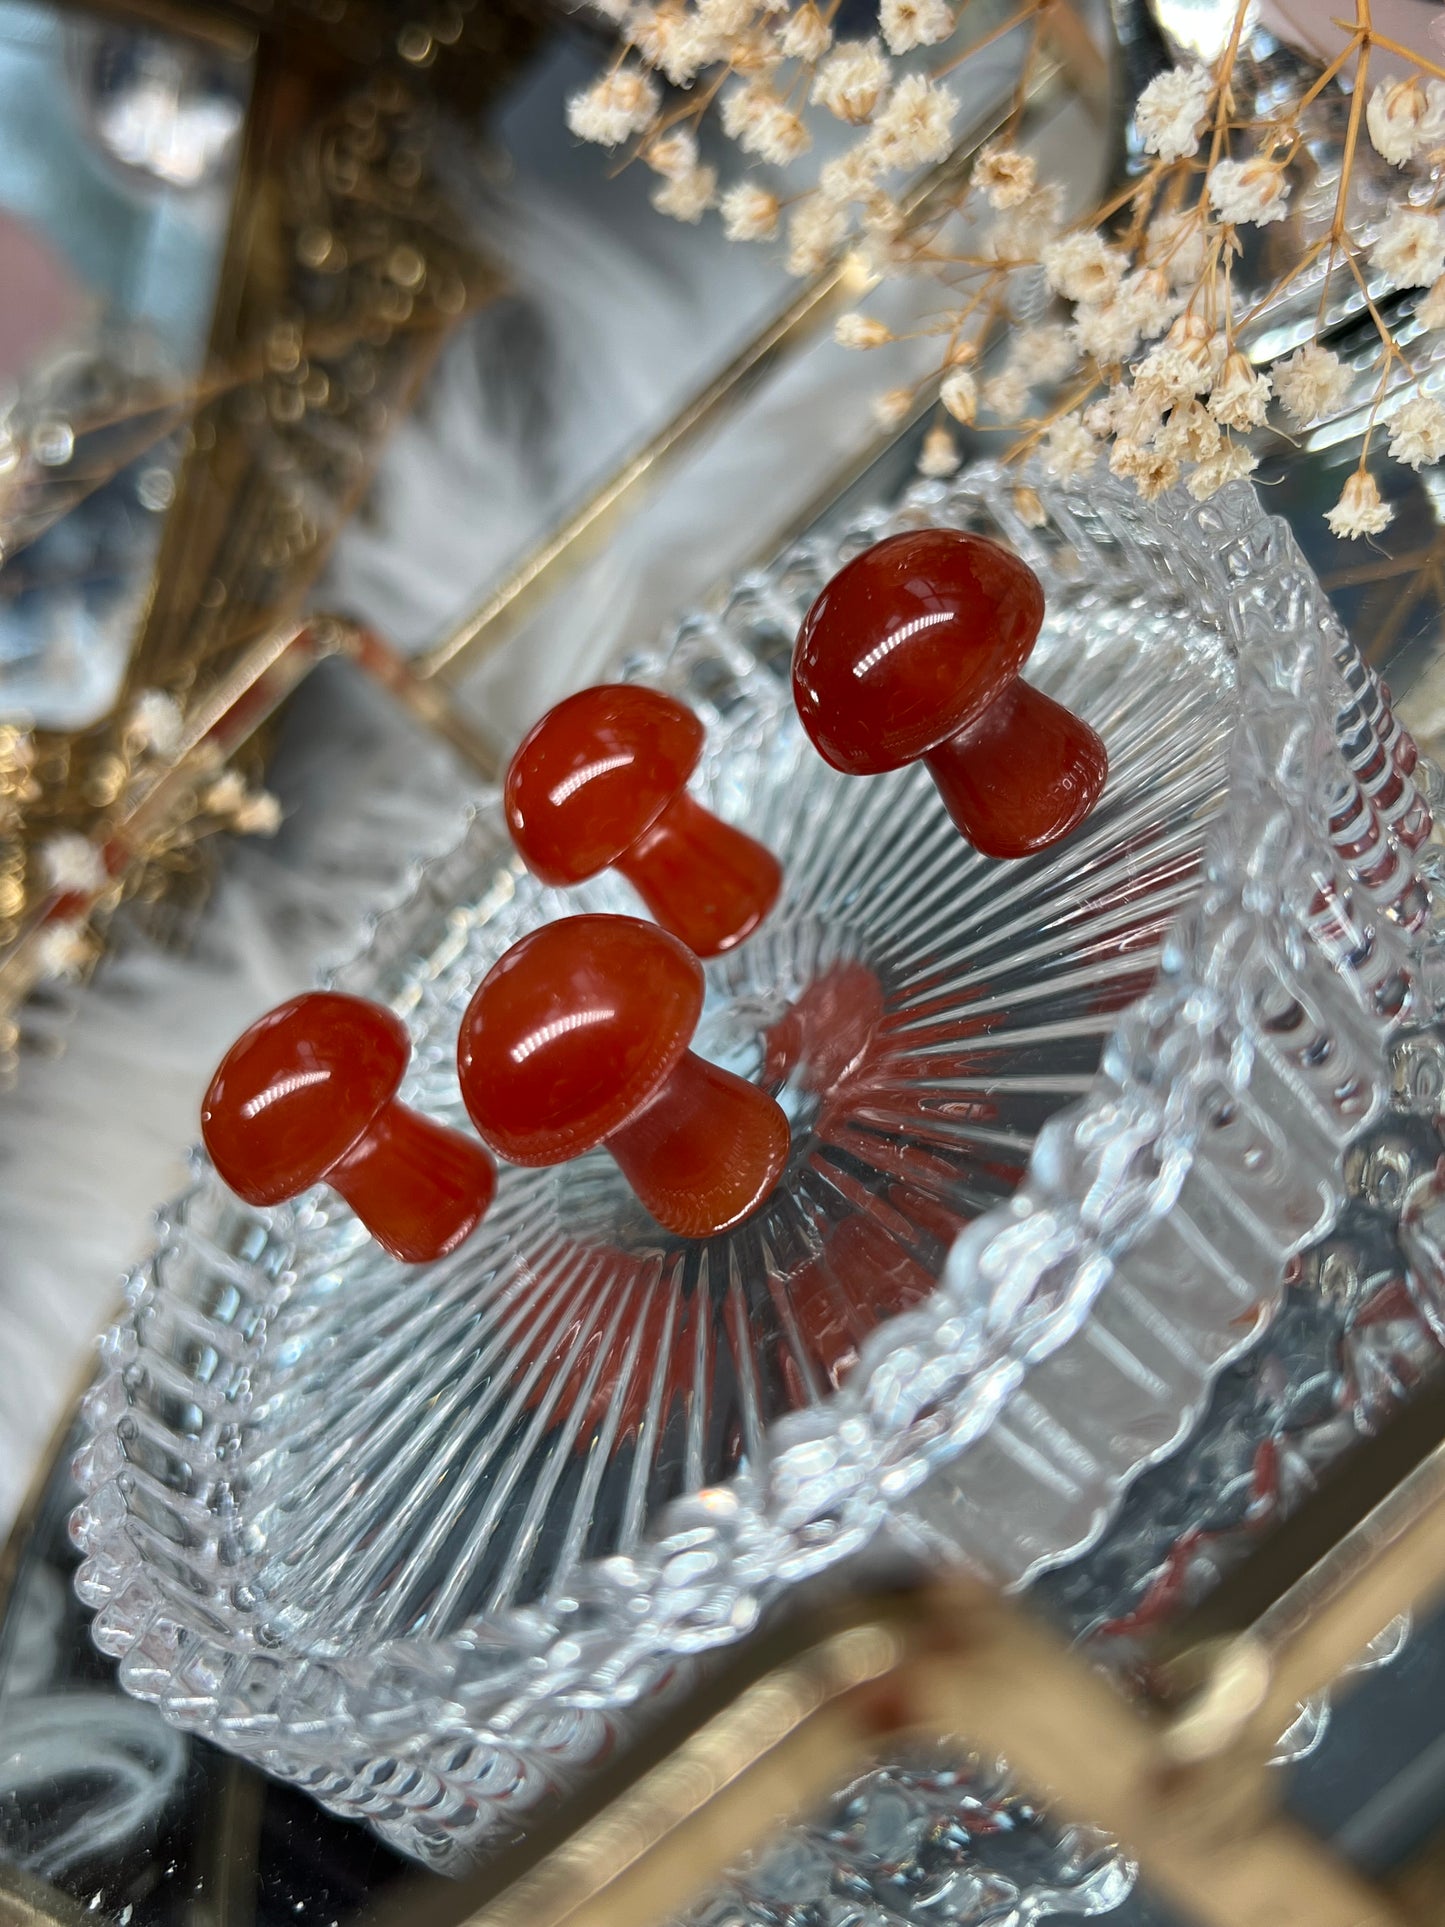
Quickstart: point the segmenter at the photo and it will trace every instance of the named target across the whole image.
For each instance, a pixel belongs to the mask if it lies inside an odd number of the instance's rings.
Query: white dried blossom
[[[1282,164],[1259,156],[1244,161],[1220,160],[1208,171],[1207,186],[1211,204],[1222,219],[1238,225],[1246,224],[1265,225],[1284,219],[1288,210],[1289,184]]]
[[[1125,275],[1115,298],[1142,338],[1149,341],[1163,333],[1180,314],[1184,297],[1172,290],[1166,274],[1158,268],[1145,268]]]
[[[689,128],[680,128],[668,134],[655,137],[648,142],[643,152],[643,159],[650,169],[668,179],[680,179],[691,173],[698,165],[698,148],[695,134]]]
[[[947,40],[955,29],[955,16],[945,0],[881,0],[879,15],[883,37],[891,53],[899,57],[922,46],[932,46]]]
[[[41,928],[35,942],[34,956],[40,976],[51,981],[73,981],[79,978],[94,959],[96,952],[83,919],[63,919],[48,923]]]
[[[1371,265],[1383,278],[1387,289],[1404,289],[1432,284],[1445,268],[1445,225],[1438,216],[1419,209],[1396,205],[1387,215],[1370,250]]]
[[[1235,351],[1228,356],[1209,396],[1208,408],[1215,419],[1227,427],[1243,430],[1261,425],[1265,421],[1272,388],[1267,376],[1257,374],[1243,352]]]
[[[616,146],[648,126],[658,111],[660,96],[655,82],[638,68],[624,66],[602,77],[589,88],[568,98],[566,113],[568,127],[579,139],[608,147]]]
[[[1141,446],[1150,444],[1158,433],[1169,401],[1162,393],[1140,385],[1128,386],[1121,384],[1112,388],[1106,402],[1085,411],[1085,423],[1104,440],[1111,434]]]
[[[1005,211],[990,225],[981,238],[978,250],[984,259],[1001,263],[1036,262],[1046,247],[1056,238],[1063,214],[1063,190],[1059,184],[1053,183],[1037,189],[1022,205]]]
[[[1107,441],[1115,432],[1116,397],[1128,391],[1114,390],[1107,395],[1087,405],[1081,412],[1080,419],[1087,432],[1098,442]]]
[[[634,17],[627,36],[646,64],[663,74],[668,81],[677,86],[688,86],[701,68],[719,57],[720,49],[696,16],[670,0],[664,0],[664,4],[645,10]]]
[[[1344,403],[1353,382],[1352,373],[1331,350],[1311,341],[1273,369],[1273,384],[1279,399],[1297,426],[1304,427],[1332,413]]]
[[[697,224],[716,200],[717,170],[709,165],[698,165],[685,173],[665,180],[651,193],[651,204],[658,212],[684,223]]]
[[[1184,330],[1177,322],[1163,342],[1143,358],[1135,372],[1135,388],[1149,390],[1167,402],[1175,402],[1206,393],[1212,386],[1225,358],[1223,337],[1211,336],[1199,324]],[[1181,321],[1194,319],[1182,316]]]
[[[228,817],[245,802],[249,793],[244,780],[236,769],[227,769],[201,792],[200,801],[205,810],[216,816]]]
[[[817,190],[826,198],[840,205],[869,202],[877,192],[878,161],[870,143],[864,140],[849,148],[825,164],[820,171]]]
[[[909,168],[927,165],[943,160],[952,149],[951,125],[958,110],[958,99],[949,89],[916,73],[900,81],[874,123],[873,141],[882,166],[889,168]]]
[[[1438,329],[1445,326],[1445,274],[1435,280],[1417,304],[1415,312],[1416,319],[1424,329]]]
[[[731,188],[721,197],[720,210],[727,240],[739,242],[770,240],[776,235],[781,214],[781,204],[777,196],[749,181],[744,181]]]
[[[807,4],[791,13],[781,31],[779,38],[779,47],[784,56],[811,65],[820,59],[832,45],[833,36],[831,27],[813,4]]]
[[[919,474],[932,479],[942,479],[954,474],[960,465],[961,457],[954,437],[945,425],[938,423],[930,428],[924,439],[917,466]]]
[[[1096,305],[1080,305],[1071,334],[1079,349],[1104,367],[1122,364],[1139,346],[1140,330],[1127,305],[1120,300],[1112,299]]]
[[[183,714],[176,700],[166,692],[156,689],[147,689],[139,692],[130,708],[125,725],[125,736],[138,751],[166,758],[172,757],[180,746],[184,731]]]
[[[1028,201],[1036,186],[1036,164],[1033,158],[1009,148],[986,147],[979,155],[973,170],[972,181],[993,209],[1004,210],[1019,206]]]
[[[1213,91],[1213,78],[1203,66],[1175,67],[1153,77],[1139,97],[1134,118],[1145,150],[1170,163],[1196,151]]]
[[[939,398],[947,412],[963,425],[971,424],[976,419],[978,407],[978,387],[975,377],[965,369],[959,367],[945,377],[941,385]]]
[[[840,346],[850,349],[863,350],[877,348],[893,341],[893,334],[886,324],[876,319],[855,312],[839,317],[834,326],[834,340]]]
[[[1247,476],[1257,466],[1258,458],[1246,445],[1224,437],[1216,453],[1193,469],[1186,478],[1186,486],[1191,496],[1200,501],[1207,500],[1227,483]]]
[[[1024,374],[1015,366],[1008,365],[985,381],[982,391],[984,406],[1002,421],[1015,421],[1022,415],[1027,404],[1030,384]]]
[[[905,211],[893,197],[879,189],[873,192],[862,208],[862,222],[868,237],[864,253],[881,264],[880,272],[885,274],[908,264],[909,257],[906,233],[907,219]]]
[[[1010,362],[1028,375],[1032,384],[1039,385],[1058,380],[1072,369],[1076,360],[1068,329],[1061,323],[1046,323],[1023,329],[1014,336],[1009,353]]]
[[[1045,471],[1060,481],[1070,482],[1082,479],[1095,468],[1098,455],[1098,443],[1076,414],[1068,414],[1054,422],[1045,435],[1042,446],[1042,460]]]
[[[1219,451],[1222,438],[1220,426],[1201,402],[1193,399],[1174,404],[1166,421],[1150,437],[1140,436],[1160,452],[1182,463],[1201,463],[1213,459]]]
[[[1403,404],[1390,421],[1388,452],[1392,458],[1415,469],[1436,464],[1445,454],[1445,408],[1435,398],[1417,395]]]
[[[1393,519],[1394,510],[1382,501],[1374,478],[1368,471],[1357,470],[1350,476],[1336,505],[1326,513],[1325,520],[1336,537],[1355,539],[1361,536],[1381,533]]]
[[[1199,281],[1204,271],[1213,232],[1199,208],[1159,215],[1147,229],[1145,254],[1148,262],[1164,274],[1173,289],[1192,289]]]
[[[829,263],[847,238],[849,225],[846,213],[821,195],[813,194],[796,203],[789,217],[787,266],[789,273],[799,276],[818,273]]]
[[[1366,112],[1366,123],[1370,139],[1379,154],[1389,163],[1400,167],[1410,160],[1436,134],[1431,98],[1421,77],[1417,74],[1396,82],[1377,85],[1371,95]]]
[[[108,880],[108,872],[102,854],[90,840],[80,833],[64,832],[50,836],[42,842],[38,852],[41,870],[49,889],[64,894],[93,894],[104,888]]]
[[[809,148],[812,140],[800,117],[764,82],[750,81],[723,96],[720,113],[724,130],[743,150],[777,166],[787,166]]]
[[[1100,235],[1092,231],[1081,231],[1066,235],[1051,243],[1043,252],[1041,264],[1050,287],[1059,295],[1074,301],[1096,304],[1107,300],[1118,288],[1126,267],[1126,259],[1119,251],[1108,246]]]
[[[871,406],[875,421],[885,429],[895,427],[908,415],[913,403],[914,391],[906,387],[896,387],[875,397]]]
[[[885,95],[892,77],[891,65],[875,37],[866,41],[839,42],[817,69],[810,95],[811,100],[845,122],[856,124],[868,121]]]
[[[1180,479],[1181,467],[1178,461],[1151,448],[1140,446],[1126,439],[1116,440],[1110,456],[1110,469],[1116,476],[1133,481],[1140,496],[1147,501],[1152,501],[1173,487]]]
[[[757,10],[754,0],[696,0],[696,15],[706,31],[717,38],[719,43],[732,41],[749,27]]]
[[[271,836],[277,833],[284,818],[279,800],[272,793],[262,790],[249,793],[231,814],[231,827],[240,834]]]

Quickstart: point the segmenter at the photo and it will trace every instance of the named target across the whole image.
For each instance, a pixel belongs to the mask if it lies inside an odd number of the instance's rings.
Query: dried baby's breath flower
[[[1224,359],[1223,340],[1189,328],[1182,331],[1177,322],[1163,342],[1143,358],[1135,372],[1135,389],[1148,389],[1169,403],[1203,394],[1211,388]]]
[[[1007,365],[984,384],[982,394],[984,405],[1002,421],[1015,421],[1022,415],[1027,403],[1030,384],[1022,372],[1014,365]]]
[[[1080,419],[1087,432],[1097,441],[1102,442],[1110,438],[1115,431],[1116,396],[1126,391],[1111,391],[1108,395],[1088,404],[1081,412]]]
[[[743,33],[750,26],[756,11],[755,0],[696,0],[696,13],[705,30],[716,37],[720,43],[724,43]]]
[[[1160,215],[1149,225],[1146,238],[1147,261],[1165,275],[1174,290],[1189,289],[1195,286],[1204,272],[1209,245],[1213,231],[1198,208]]]
[[[897,426],[909,413],[913,403],[913,390],[906,387],[895,387],[874,398],[872,405],[872,412],[877,423],[885,429]]]
[[[135,752],[169,758],[180,748],[184,730],[183,715],[179,705],[171,695],[158,689],[146,689],[138,693],[129,710],[124,731],[126,742]]]
[[[1118,299],[1111,299],[1097,305],[1080,305],[1072,331],[1077,347],[1105,367],[1123,363],[1139,345],[1140,329],[1127,304]]]
[[[828,264],[846,239],[849,229],[846,213],[821,195],[814,194],[797,203],[788,219],[788,273],[800,276],[818,273]]]
[[[1149,447],[1142,447],[1126,439],[1120,439],[1115,442],[1110,458],[1110,471],[1123,479],[1132,480],[1142,499],[1152,501],[1173,487],[1180,479],[1181,467],[1178,461]]]
[[[1081,231],[1066,235],[1053,242],[1043,251],[1042,264],[1047,281],[1055,293],[1078,302],[1099,303],[1108,299],[1120,285],[1127,262],[1123,255],[1106,244],[1102,236],[1092,231]]]
[[[720,209],[726,236],[731,241],[764,241],[773,238],[777,232],[782,207],[777,196],[749,181],[744,181],[731,188],[721,197]]]
[[[42,928],[36,939],[35,958],[40,975],[49,981],[73,981],[79,978],[95,959],[96,951],[84,920],[67,919],[49,923]]]
[[[1213,459],[1218,453],[1222,438],[1220,426],[1202,403],[1193,399],[1175,404],[1166,420],[1150,438],[1152,447],[1182,463],[1201,463]]]
[[[965,369],[957,368],[946,377],[941,385],[939,398],[947,412],[962,424],[969,425],[975,421],[978,408],[978,387],[974,376]]]
[[[1445,454],[1445,409],[1437,399],[1421,395],[1407,400],[1390,421],[1388,451],[1392,458],[1415,469],[1436,464]]]
[[[864,140],[835,157],[820,169],[818,190],[825,198],[842,205],[869,201],[877,191],[878,162],[870,143]]]
[[[1092,409],[1085,411],[1085,422],[1096,433],[1095,423],[1103,422],[1102,437],[1111,434],[1141,446],[1149,445],[1159,432],[1170,399],[1161,392],[1135,382],[1133,387],[1120,384],[1111,389],[1106,404],[1098,404],[1099,414]]]
[[[227,769],[201,792],[199,800],[206,811],[217,816],[228,817],[245,802],[248,792],[245,782],[237,770]]]
[[[1095,468],[1098,455],[1098,443],[1076,414],[1068,414],[1051,424],[1042,442],[1042,460],[1045,471],[1056,479],[1066,482],[1080,480]]]
[[[1289,187],[1282,164],[1259,156],[1244,161],[1220,160],[1211,168],[1207,178],[1207,187],[1211,204],[1222,219],[1237,224],[1266,225],[1286,218]]]
[[[955,30],[955,16],[944,0],[881,0],[879,15],[883,37],[891,53],[899,57],[922,46],[935,45],[947,40]]]
[[[642,158],[652,170],[670,180],[680,179],[690,174],[698,165],[698,148],[695,134],[690,129],[680,128],[668,134],[655,137],[647,143]]]
[[[1009,148],[986,147],[980,154],[974,167],[972,181],[993,209],[1005,210],[1019,206],[1028,201],[1036,186],[1036,164],[1033,158]]]
[[[980,252],[985,260],[1003,263],[1037,261],[1045,248],[1056,238],[1063,212],[1063,193],[1058,184],[1051,183],[1036,190],[1026,202],[999,215],[981,237]]]
[[[1166,70],[1150,81],[1138,98],[1134,119],[1146,151],[1173,162],[1195,151],[1213,93],[1212,75],[1198,64]]]
[[[1371,94],[1366,112],[1366,123],[1370,139],[1376,150],[1388,162],[1399,167],[1410,161],[1431,136],[1431,101],[1422,77],[1415,74],[1396,82],[1377,85]]]
[[[644,10],[635,16],[628,31],[628,38],[646,64],[662,73],[670,83],[680,86],[689,85],[701,68],[716,58],[718,51],[715,40],[701,24],[697,16],[670,0],[663,0],[663,4]]]
[[[909,75],[899,82],[874,124],[874,143],[881,165],[887,168],[913,168],[944,160],[952,146],[951,126],[958,109],[957,97],[948,89],[920,75]]]
[[[1067,328],[1058,323],[1046,323],[1020,330],[1013,339],[1009,357],[1010,361],[1028,375],[1034,386],[1058,380],[1072,368],[1075,358]]]
[[[1044,526],[1047,520],[1047,515],[1037,491],[1029,486],[1025,485],[1015,489],[1010,501],[1015,513],[1027,528],[1036,528]]]
[[[1433,283],[1445,268],[1445,225],[1438,216],[1416,208],[1396,206],[1388,214],[1370,251],[1371,264],[1382,277],[1388,289],[1404,289]]]
[[[1152,340],[1165,331],[1178,316],[1183,304],[1183,297],[1171,290],[1167,275],[1160,269],[1148,268],[1125,275],[1115,299],[1143,339]]]
[[[856,313],[850,313],[840,317],[834,325],[834,340],[840,346],[851,349],[871,349],[886,345],[894,339],[892,331],[882,321]]]
[[[279,800],[269,792],[263,790],[249,794],[231,814],[231,825],[239,834],[274,836],[282,825],[283,815]]]
[[[743,150],[775,165],[784,166],[797,159],[811,144],[811,139],[801,119],[770,86],[760,81],[750,81],[723,95],[720,111],[723,129]]]
[[[1415,315],[1421,326],[1427,329],[1438,329],[1445,325],[1445,274],[1435,280],[1416,306]]]
[[[1338,503],[1326,514],[1325,519],[1334,534],[1339,537],[1353,539],[1382,532],[1393,519],[1393,509],[1381,500],[1377,484],[1368,471],[1358,470],[1349,477]]]
[[[1246,355],[1236,351],[1227,358],[1210,394],[1208,406],[1216,420],[1228,427],[1242,430],[1261,425],[1266,419],[1271,390],[1268,377],[1256,374]]]
[[[799,60],[811,66],[827,52],[833,41],[832,29],[814,5],[807,4],[794,11],[788,18],[779,35],[779,47],[786,58]]]
[[[1297,426],[1303,427],[1332,413],[1344,403],[1352,384],[1352,374],[1331,350],[1311,341],[1273,369],[1273,382],[1277,396]]]
[[[920,474],[931,479],[942,479],[954,474],[960,465],[961,458],[955,439],[947,427],[939,422],[929,429],[924,439],[917,465]]]
[[[1217,452],[1192,470],[1185,481],[1189,492],[1199,502],[1208,499],[1227,483],[1247,476],[1257,466],[1258,458],[1246,445],[1224,437]]]
[[[55,892],[89,894],[102,890],[109,878],[101,852],[83,834],[64,832],[47,837],[38,851],[41,872],[49,888]]]
[[[680,222],[697,224],[705,211],[713,205],[716,197],[717,173],[715,167],[699,165],[680,175],[667,179],[653,191],[650,201],[656,210]]]
[[[818,68],[810,95],[811,100],[841,120],[854,124],[869,121],[885,94],[892,78],[892,67],[877,40],[839,42]]]
[[[579,139],[609,147],[616,146],[648,125],[657,112],[660,98],[657,87],[648,75],[636,68],[624,66],[598,80],[589,88],[570,97],[567,104],[567,125]]]

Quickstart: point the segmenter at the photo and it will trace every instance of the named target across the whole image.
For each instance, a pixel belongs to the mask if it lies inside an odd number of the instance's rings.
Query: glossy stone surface
[[[566,888],[614,866],[629,879],[657,920],[701,956],[718,955],[749,936],[775,903],[781,883],[780,865],[760,843],[719,819],[688,795],[686,786],[704,748],[704,730],[694,713],[673,698],[642,686],[609,684],[582,690],[553,707],[522,741],[509,766],[503,794],[510,831],[527,865],[543,882]]]
[[[800,717],[815,747],[833,767],[853,775],[879,775],[923,758],[956,825],[983,855],[1021,857],[1060,841],[1083,821],[1101,794],[1109,769],[1105,745],[1088,724],[1019,680],[1018,672],[1031,651],[1044,619],[1043,590],[1031,569],[1003,545],[980,535],[945,529],[922,529],[893,535],[861,553],[836,574],[813,603],[800,629],[793,665],[793,692]]]
[[[203,1100],[201,1120],[205,1146],[222,1179],[249,1205],[275,1205],[325,1181],[333,1185],[391,1255],[408,1262],[428,1262],[455,1248],[474,1229],[492,1199],[496,1171],[475,1140],[394,1101],[410,1053],[405,1027],[392,1011],[364,999],[319,990],[290,999],[248,1027],[220,1063]]]
[[[604,1144],[650,1212],[666,1228],[689,1237],[713,1235],[741,1221],[767,1196],[785,1164],[790,1137],[785,1116],[773,1100],[744,1080],[695,1056],[688,1050],[703,1004],[703,977],[696,959],[680,941],[637,918],[597,915],[562,919],[516,942],[487,974],[463,1017],[458,1040],[458,1073],[467,1109],[482,1136],[502,1156],[521,1166],[556,1164]]]

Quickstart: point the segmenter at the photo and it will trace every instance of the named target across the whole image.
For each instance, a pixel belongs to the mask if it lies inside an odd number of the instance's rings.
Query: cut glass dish
[[[1432,826],[1409,743],[1285,531],[1240,484],[1205,505],[1147,505],[1105,476],[1072,490],[1035,478],[1044,525],[1019,519],[1014,477],[983,468],[795,550],[619,673],[673,690],[708,723],[703,800],[775,848],[787,872],[783,899],[757,937],[707,967],[709,997],[695,1048],[775,1091],[794,1125],[791,1163],[770,1204],[730,1235],[691,1243],[658,1231],[602,1152],[553,1170],[504,1170],[493,1212],[471,1241],[435,1267],[397,1267],[329,1192],[265,1214],[238,1206],[206,1168],[164,1219],[86,1405],[78,1584],[126,1688],[440,1868],[452,1868],[607,1751],[629,1707],[664,1687],[687,1659],[742,1635],[787,1587],[867,1548],[966,1560],[1015,1585],[1089,1547],[1135,1475],[1185,1435],[1219,1369],[1268,1324],[1294,1257],[1331,1230],[1345,1196],[1344,1154],[1388,1109],[1392,1042],[1431,1005],[1429,890],[1417,855]],[[1012,865],[988,863],[957,839],[923,770],[859,782],[831,773],[807,747],[786,696],[789,653],[800,615],[839,562],[888,531],[931,523],[978,528],[1017,547],[1045,581],[1049,617],[1028,673],[1104,734],[1114,773],[1096,815],[1059,849]],[[455,1033],[472,988],[501,950],[539,922],[575,909],[637,909],[618,879],[549,892],[521,871],[491,802],[330,981],[395,1005],[417,1046],[404,1099],[459,1124]]]

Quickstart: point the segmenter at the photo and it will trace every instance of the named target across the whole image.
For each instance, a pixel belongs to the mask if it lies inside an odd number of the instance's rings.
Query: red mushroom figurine
[[[779,894],[782,872],[774,855],[754,839],[719,819],[691,797],[686,786],[705,745],[704,727],[690,710],[667,695],[638,685],[598,685],[565,698],[534,726],[512,757],[505,783],[505,806],[512,837],[531,871],[546,884],[567,887],[614,867],[631,881],[656,919],[700,956],[718,955],[742,942],[764,920]]]
[[[973,533],[924,528],[887,537],[846,564],[816,598],[800,629],[793,664],[793,694],[804,728],[825,760],[846,774],[877,775],[923,759],[955,824],[976,848],[990,857],[1017,858],[1047,848],[1073,831],[1090,812],[1104,787],[1109,763],[1103,741],[1084,721],[1020,679],[1018,672],[1037,639],[1045,611],[1041,584],[1024,562],[997,542]]]
[[[482,981],[461,1023],[457,1062],[464,1102],[480,1134],[497,1153],[514,1164],[545,1167],[605,1145],[656,1222],[683,1237],[704,1237],[729,1229],[749,1215],[769,1195],[788,1158],[790,1128],[779,1106],[756,1086],[694,1055],[688,1048],[703,1005],[703,975],[697,960],[679,940],[638,918],[587,914],[549,924],[514,944]]]
[[[390,1255],[413,1264],[439,1258],[463,1242],[484,1215],[495,1191],[496,1169],[480,1143],[395,1101],[411,1051],[405,1027],[392,1011],[354,996],[319,990],[295,997],[260,1018],[233,1044],[210,1081],[200,1112],[204,1142],[218,1173],[232,1190],[250,1205],[274,1205],[324,1181],[340,1193]]]

